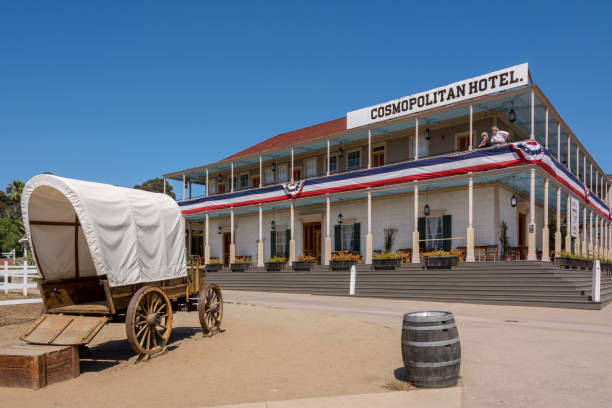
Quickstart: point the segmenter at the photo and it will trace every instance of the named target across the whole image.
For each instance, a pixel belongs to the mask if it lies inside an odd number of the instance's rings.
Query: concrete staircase
[[[591,301],[591,271],[563,270],[547,262],[531,261],[463,263],[449,270],[425,270],[422,264],[404,264],[395,271],[375,271],[368,265],[357,265],[355,296],[383,298],[409,299],[432,301],[519,305],[571,308],[599,309],[612,300],[612,276],[601,276],[601,302],[595,303]],[[290,270],[279,272],[266,272],[264,268],[254,268],[242,273],[232,272],[226,268],[219,272],[207,274],[207,279],[220,285],[221,289],[263,291],[343,296],[348,296],[350,273],[346,271],[330,271],[326,266],[317,266],[309,272],[294,272]]]

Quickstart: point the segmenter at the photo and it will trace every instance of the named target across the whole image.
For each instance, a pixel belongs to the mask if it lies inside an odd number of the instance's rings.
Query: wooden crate
[[[78,377],[80,373],[79,362],[78,346],[55,346],[26,344],[0,349],[0,386],[9,387],[18,387],[38,389],[54,383]]]

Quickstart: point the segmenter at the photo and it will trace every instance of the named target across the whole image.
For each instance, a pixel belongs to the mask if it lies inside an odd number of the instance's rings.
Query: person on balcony
[[[507,140],[509,136],[509,132],[499,130],[498,127],[494,126],[492,128],[491,145],[503,144],[507,143]]]
[[[488,133],[486,132],[482,132],[481,136],[481,140],[480,144],[476,147],[480,148],[484,148],[488,147]]]

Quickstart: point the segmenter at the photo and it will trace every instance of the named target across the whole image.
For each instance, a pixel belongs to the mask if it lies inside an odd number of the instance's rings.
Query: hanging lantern
[[[276,170],[274,160],[272,164],[272,170],[271,168],[272,172],[276,172],[274,171]]]
[[[430,129],[428,128],[426,128],[425,133],[425,140],[430,140]]]
[[[514,123],[516,120],[516,114],[513,108],[513,100],[512,103],[512,107],[508,114],[508,118],[510,122]]]
[[[516,207],[517,205],[517,198],[513,193],[513,196],[511,198],[511,205],[512,207]]]
[[[338,150],[338,157],[341,158],[343,157],[343,149],[340,147]]]
[[[343,217],[342,213],[339,213],[337,217],[337,222],[338,224],[342,224],[343,222]]]
[[[218,228],[218,234],[221,235],[222,233],[222,228],[220,225]]]
[[[430,207],[427,203],[424,208],[424,214],[425,216],[429,216],[430,212]]]
[[[222,182],[222,176],[220,173],[217,178],[217,182],[220,183]]]
[[[276,226],[275,222],[273,219],[270,224],[270,228],[273,232],[275,230]]]

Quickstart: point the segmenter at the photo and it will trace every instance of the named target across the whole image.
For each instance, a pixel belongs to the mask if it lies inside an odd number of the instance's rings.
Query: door
[[[520,251],[521,255],[521,259],[523,259],[523,252],[525,247],[526,223],[526,215],[524,214],[519,214],[518,237],[518,244]]]
[[[223,261],[225,266],[229,266],[230,257],[230,253],[231,233],[229,232],[224,232],[223,235]]]
[[[316,258],[318,263],[320,264],[321,258],[321,222],[316,222],[312,223],[307,223],[303,224],[303,255],[310,255]]]

